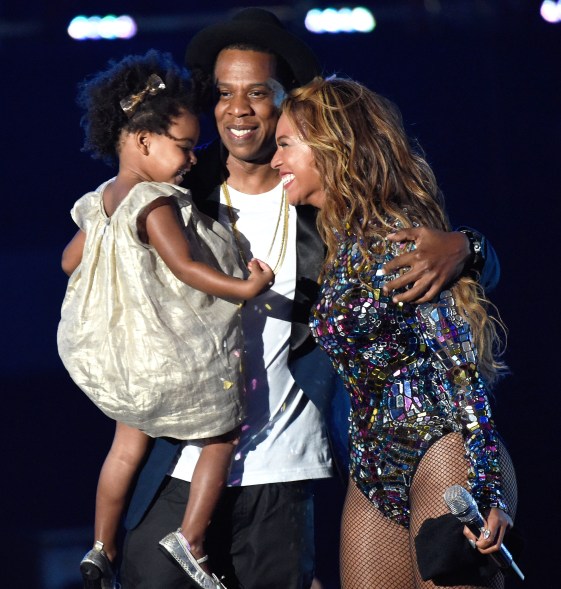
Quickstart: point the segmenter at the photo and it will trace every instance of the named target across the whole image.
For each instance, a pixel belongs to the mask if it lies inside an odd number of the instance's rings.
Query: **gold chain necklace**
[[[279,213],[272,241],[267,254],[267,260],[272,252],[274,247],[282,220],[282,232],[281,245],[279,255],[272,272],[276,274],[283,264],[287,249],[288,233],[288,217],[289,213],[288,202],[283,188]],[[242,247],[239,231],[237,227],[237,222],[234,213],[231,199],[227,183],[223,181],[222,188],[227,206],[228,215],[231,223],[233,235],[240,255],[243,262],[247,265],[248,261]]]

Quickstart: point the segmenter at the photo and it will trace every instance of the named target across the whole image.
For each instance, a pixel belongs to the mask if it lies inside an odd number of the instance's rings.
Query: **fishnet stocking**
[[[386,517],[362,494],[351,479],[349,484],[342,517],[341,542],[341,581],[342,589],[407,589],[414,588],[414,574],[409,549],[409,530]]]
[[[447,487],[456,483],[467,487],[467,464],[462,437],[459,433],[451,433],[434,443],[419,464],[410,492],[411,512],[411,526],[409,530],[384,517],[358,489],[354,483],[350,481],[343,511],[341,535],[341,581],[343,589],[431,589],[436,587],[431,581],[423,582],[417,570],[414,543],[414,538],[424,520],[450,513],[442,497]],[[512,463],[504,446],[500,444],[500,458],[505,496],[513,519],[516,511],[516,479]],[[499,572],[485,588],[492,589],[502,589],[504,585],[503,575]],[[464,586],[460,589],[476,589],[472,586]]]

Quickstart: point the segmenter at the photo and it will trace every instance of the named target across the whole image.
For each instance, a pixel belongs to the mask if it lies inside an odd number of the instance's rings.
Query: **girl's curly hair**
[[[174,117],[179,116],[185,109],[196,115],[199,111],[199,101],[189,71],[175,63],[171,54],[150,49],[145,55],[128,55],[118,61],[110,60],[106,69],[87,78],[79,84],[77,99],[78,105],[85,111],[80,122],[85,132],[85,139],[82,151],[90,152],[94,158],[103,160],[110,165],[115,165],[118,160],[118,144],[122,131],[132,132],[144,130],[160,134],[166,134]],[[157,74],[165,84],[165,88],[154,95],[146,94],[130,118],[122,109],[119,101],[143,90],[151,74]]]

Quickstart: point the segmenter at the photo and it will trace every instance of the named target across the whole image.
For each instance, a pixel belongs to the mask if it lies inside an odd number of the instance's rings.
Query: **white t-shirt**
[[[276,274],[274,286],[268,291],[246,303],[242,311],[245,347],[244,362],[247,416],[233,462],[228,485],[241,486],[331,477],[332,465],[324,423],[318,411],[295,383],[287,367],[291,326],[290,319],[296,284],[296,209],[289,207],[287,231],[285,235],[282,199],[282,183],[271,191],[256,195],[244,194],[228,187],[234,213],[238,216],[236,223],[240,244],[247,260],[256,257],[276,267],[284,235],[286,243],[284,261]],[[196,444],[186,444],[170,475],[190,481],[200,450]],[[220,208],[220,220],[226,227],[232,228],[227,206]],[[221,190],[221,203],[226,202]]]

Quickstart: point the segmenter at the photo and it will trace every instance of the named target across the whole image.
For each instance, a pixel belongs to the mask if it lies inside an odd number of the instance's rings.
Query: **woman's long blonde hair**
[[[318,230],[327,247],[326,267],[335,260],[341,237],[349,233],[357,235],[357,244],[366,262],[371,261],[372,253],[369,247],[374,239],[382,238],[395,229],[395,220],[404,228],[419,225],[450,231],[450,224],[444,209],[444,203],[433,173],[422,152],[413,150],[405,132],[399,111],[391,102],[355,81],[338,78],[315,78],[312,82],[291,92],[283,104],[282,111],[299,133],[303,141],[311,147],[316,165],[324,184],[325,202],[318,215]],[[451,288],[459,310],[470,324],[479,356],[479,368],[488,384],[492,384],[506,367],[498,359],[501,342],[497,332],[498,324],[504,330],[503,324],[488,313],[489,303],[477,282],[469,277],[461,277]]]

